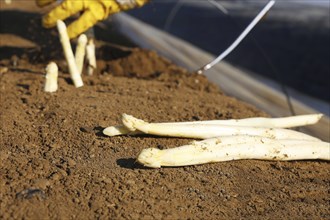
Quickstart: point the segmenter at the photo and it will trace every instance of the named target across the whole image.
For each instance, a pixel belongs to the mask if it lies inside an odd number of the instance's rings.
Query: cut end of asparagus
[[[46,92],[53,92],[57,91],[58,87],[58,82],[57,84],[58,76],[58,68],[56,64],[57,63],[51,62],[47,65],[46,70],[46,80],[44,90]]]
[[[116,126],[112,126],[108,127],[103,130],[103,134],[109,136],[115,136],[127,134],[131,132],[131,131],[124,126],[122,125],[118,125]]]
[[[137,162],[147,167],[154,168],[160,168],[161,166],[161,162],[160,157],[162,153],[162,151],[158,149],[154,148],[148,148],[142,150],[137,159]]]
[[[137,125],[145,124],[147,123],[140,119],[138,119],[130,115],[124,113],[123,115],[122,113],[122,121],[124,125],[127,129],[131,131],[135,131]]]
[[[323,116],[323,114],[319,113],[321,114],[316,114],[316,118],[317,118],[314,122],[313,124],[318,122]]]
[[[290,121],[292,126],[285,126],[288,127],[295,127],[299,126],[312,125],[317,123],[323,116],[323,114],[319,113],[317,114],[299,115],[288,117],[286,118],[289,120],[287,120],[289,123]],[[280,117],[279,122],[281,119]],[[283,123],[283,120],[282,121]]]
[[[103,134],[109,136],[113,137],[111,136],[128,135],[134,135],[143,134],[143,132],[137,130],[133,131],[131,131],[128,129],[123,125],[118,125],[116,126],[112,126],[108,127],[103,130]]]

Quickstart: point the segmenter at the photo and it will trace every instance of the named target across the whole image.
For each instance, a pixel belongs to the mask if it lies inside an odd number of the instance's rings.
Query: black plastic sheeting
[[[252,31],[234,51],[224,59],[234,65],[272,79],[282,84],[286,85],[303,93],[330,102],[330,49],[329,8],[290,3],[285,4],[282,0],[282,4],[276,4],[267,15]],[[253,5],[238,2],[232,1],[232,8],[228,8],[229,15],[225,15],[218,9],[212,6],[206,7],[188,3],[183,3],[167,29],[168,32],[193,44],[215,55],[221,54],[238,36],[262,8],[263,4]],[[141,8],[130,11],[129,14],[160,29],[164,29],[170,13],[177,1],[155,1]]]

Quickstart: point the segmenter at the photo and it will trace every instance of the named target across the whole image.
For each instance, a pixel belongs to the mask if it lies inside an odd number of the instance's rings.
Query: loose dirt
[[[85,86],[76,89],[71,82],[55,30],[45,30],[40,27],[40,15],[33,6],[26,4],[8,9],[1,1],[0,54],[0,88],[1,102],[0,117],[1,122],[0,137],[0,219],[212,219],[238,219],[242,218],[267,219],[330,219],[329,204],[329,163],[320,161],[276,162],[251,160],[247,161],[236,161],[178,168],[147,169],[136,163],[135,159],[141,150],[148,147],[168,148],[182,145],[192,141],[186,139],[143,136],[131,136],[107,137],[102,134],[102,128],[120,123],[120,114],[127,113],[151,122],[182,121],[241,118],[267,115],[250,105],[227,96],[203,76],[188,72],[153,52],[136,47],[114,31],[112,27],[96,26],[96,34],[97,40],[98,71],[92,76],[83,75]],[[53,59],[60,67],[59,90],[52,94],[43,92],[45,66]]]

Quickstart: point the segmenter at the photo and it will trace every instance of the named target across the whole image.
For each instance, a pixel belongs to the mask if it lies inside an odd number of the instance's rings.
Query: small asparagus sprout
[[[57,27],[60,35],[60,39],[64,52],[65,57],[68,64],[70,74],[71,78],[72,79],[75,86],[75,87],[79,87],[83,86],[83,82],[76,63],[73,53],[68,35],[66,26],[64,22],[60,20],[57,20]]]
[[[235,160],[251,159],[266,160],[281,160],[285,161],[294,160],[308,160],[313,159],[330,160],[330,143],[319,141],[309,141],[286,139],[280,140],[276,140],[258,136],[234,136],[230,137],[222,137],[211,139],[213,140],[196,141],[189,145],[168,149],[161,150],[154,148],[143,149],[136,160],[145,166],[153,168],[159,168],[162,166],[184,166]]]
[[[93,75],[93,71],[97,68],[96,62],[95,51],[95,45],[93,39],[90,39],[86,47],[86,55],[88,64],[88,68],[87,73],[89,75]]]
[[[160,126],[167,125],[175,125],[186,124],[184,125],[193,124],[205,124],[222,125],[245,126],[258,127],[289,128],[293,127],[309,125],[317,123],[323,115],[321,114],[310,114],[308,115],[304,115],[287,117],[277,118],[266,118],[260,117],[241,119],[219,120],[200,121],[186,122],[176,122],[158,123],[154,123]],[[105,135],[112,136],[123,135],[128,134],[132,135],[133,134],[142,134],[143,132],[136,131],[133,133],[123,125],[118,125],[116,126],[111,126],[104,129],[103,132]]]
[[[46,77],[45,75],[46,80],[44,90],[46,92],[56,92],[58,88],[58,68],[55,62],[51,62],[47,65],[46,70]]]
[[[134,131],[136,130],[141,131],[146,134],[158,135],[159,136],[181,137],[190,138],[205,139],[222,136],[244,135],[261,136],[274,139],[297,139],[315,141],[320,141],[316,138],[303,133],[287,129],[277,128],[267,128],[244,126],[219,125],[207,124],[177,124],[179,125],[167,124],[169,125],[164,124],[160,125],[156,123],[148,123],[142,120],[138,119],[126,114],[122,114],[122,121],[125,126],[128,130]]]
[[[82,72],[84,64],[85,53],[87,41],[87,38],[85,34],[81,34],[78,39],[78,41],[75,53],[75,59],[79,73],[82,74]]]

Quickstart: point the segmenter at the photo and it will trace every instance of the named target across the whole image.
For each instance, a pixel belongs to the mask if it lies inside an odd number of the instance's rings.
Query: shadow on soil
[[[137,163],[135,158],[121,158],[123,159],[119,159],[116,161],[117,165],[118,165],[123,168],[132,169],[150,169],[148,168],[147,168],[138,163]]]

